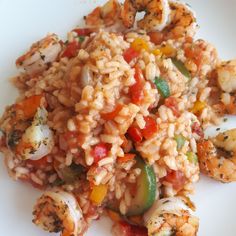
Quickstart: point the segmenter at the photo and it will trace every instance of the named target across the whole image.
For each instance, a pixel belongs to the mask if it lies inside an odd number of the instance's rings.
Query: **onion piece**
[[[92,72],[89,67],[88,65],[84,65],[81,71],[80,79],[79,83],[81,87],[82,88],[83,88],[88,85],[90,85],[93,77]]]

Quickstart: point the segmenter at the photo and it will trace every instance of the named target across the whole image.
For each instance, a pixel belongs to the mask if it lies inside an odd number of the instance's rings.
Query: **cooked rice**
[[[184,174],[186,180],[181,191],[188,194],[193,192],[192,184],[199,180],[199,165],[190,161],[187,157],[187,152],[197,153],[196,141],[200,138],[192,129],[193,122],[203,126],[217,121],[217,116],[208,104],[198,115],[191,113],[196,101],[208,102],[212,88],[208,83],[208,74],[214,70],[218,62],[218,58],[215,48],[201,39],[190,43],[182,39],[176,40],[169,40],[160,45],[154,45],[145,31],[141,30],[118,33],[99,30],[84,38],[76,55],[70,58],[60,57],[40,74],[30,75],[22,73],[13,80],[21,92],[17,102],[21,101],[31,96],[43,94],[47,104],[48,116],[47,124],[54,134],[55,145],[52,151],[48,154],[46,163],[36,167],[27,160],[23,160],[6,145],[2,145],[1,150],[5,155],[6,163],[9,172],[14,178],[27,180],[43,187],[55,186],[58,180],[63,180],[63,172],[74,164],[83,166],[86,172],[76,183],[70,184],[64,183],[63,188],[70,192],[78,192],[77,199],[88,224],[93,219],[97,219],[102,212],[102,206],[94,206],[89,197],[92,186],[106,185],[108,189],[105,201],[114,198],[119,200],[119,210],[124,216],[132,202],[131,192],[126,188],[126,184],[135,184],[138,177],[141,173],[141,169],[135,167],[136,161],[118,162],[135,147],[146,163],[152,165],[156,176],[157,192],[161,189],[163,196],[175,196],[178,192],[171,183],[165,180],[170,171],[179,171]],[[147,125],[146,117],[152,117],[158,128],[148,138],[144,137],[141,142],[133,142],[128,131],[131,126],[137,127],[142,131]],[[153,51],[169,44],[175,52],[177,59],[183,62],[192,75],[191,80],[184,76],[174,64],[169,56],[154,55]],[[137,38],[143,40],[147,43],[149,50],[140,50],[139,57],[134,59],[129,63],[125,60],[123,54]],[[131,97],[131,87],[137,84],[134,66],[139,66],[144,76],[141,102],[134,102]],[[161,93],[154,85],[154,80],[157,76],[164,79],[168,85],[170,92],[170,96],[176,103],[174,108],[166,103]],[[190,58],[185,55],[184,49],[193,46],[201,49],[203,62],[200,67]],[[1,128],[6,134],[10,133],[12,128],[10,124],[11,118],[7,109],[1,120]],[[102,159],[96,160],[94,148],[100,144],[108,145],[108,151]],[[179,150],[177,145],[176,135],[183,135],[185,142]],[[69,32],[68,37],[68,43],[78,40],[76,32]],[[230,104],[230,94],[223,93],[221,99],[224,104]],[[113,116],[118,104],[122,105],[121,109]],[[108,119],[103,117],[108,114],[114,117]],[[128,140],[124,148],[124,138]],[[96,208],[97,212],[90,212]],[[180,114],[176,114],[176,108]]]

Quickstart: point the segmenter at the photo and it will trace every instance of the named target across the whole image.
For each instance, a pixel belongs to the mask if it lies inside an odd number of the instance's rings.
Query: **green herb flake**
[[[10,148],[14,148],[18,143],[20,139],[22,134],[21,133],[19,130],[15,130],[11,132],[8,136],[7,143]]]
[[[225,122],[229,119],[225,118],[224,117],[223,122]]]
[[[160,77],[155,77],[155,81],[154,81],[156,86],[162,97],[166,98],[170,96],[170,89],[168,84],[167,81]]]
[[[191,75],[190,72],[189,72],[184,64],[184,63],[179,60],[175,58],[171,58],[172,62],[176,67],[183,75],[189,79],[191,79]]]
[[[85,37],[83,36],[78,36],[79,42],[82,43],[85,39]]]

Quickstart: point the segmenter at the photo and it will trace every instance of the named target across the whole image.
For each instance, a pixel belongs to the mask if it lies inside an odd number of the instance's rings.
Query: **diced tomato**
[[[175,116],[178,117],[180,116],[180,112],[178,108],[178,104],[176,98],[174,97],[169,97],[165,99],[165,105],[170,108]]]
[[[76,41],[72,41],[74,42],[69,43],[64,51],[62,55],[62,57],[66,57],[71,58],[76,56],[77,51],[80,47],[80,44]]]
[[[161,32],[156,31],[154,32],[149,32],[148,34],[150,38],[150,41],[155,44],[157,45],[161,44],[164,40],[164,34]]]
[[[96,145],[95,145],[92,150],[91,153],[94,158],[94,163],[96,163],[107,156],[109,151],[109,148],[107,144],[105,143],[100,143]]]
[[[143,99],[144,95],[143,94],[143,85],[138,83],[134,84],[132,87],[131,86],[129,90],[132,102],[136,104],[140,104],[140,103]]]
[[[134,142],[141,142],[143,138],[143,136],[140,128],[139,127],[131,126],[128,130],[127,132],[131,138]]]
[[[113,111],[106,113],[102,113],[101,116],[104,120],[112,120],[116,117],[123,107],[121,104],[118,104]]]
[[[47,156],[42,157],[41,159],[37,160],[26,160],[26,163],[31,165],[37,168],[42,167],[44,167],[51,164],[47,162],[49,161],[48,160]]]
[[[135,158],[136,155],[131,153],[126,153],[126,155],[125,153],[123,157],[118,157],[117,161],[120,163],[124,163],[129,161]]]
[[[124,51],[123,56],[126,62],[129,63],[130,63],[130,61],[139,56],[139,52],[136,51],[136,50],[131,47],[129,48],[128,49]]]
[[[43,95],[42,94],[40,95],[34,95],[25,99],[22,101],[16,104],[15,105],[16,112],[20,110],[21,111],[23,111],[24,115],[24,119],[28,119],[33,117],[35,114],[38,108],[41,104],[42,101],[43,103],[42,97],[43,99]],[[46,102],[42,105],[46,106]],[[20,114],[21,116],[21,113]]]
[[[203,51],[200,47],[196,46],[192,45],[194,46],[187,47],[185,50],[185,56],[190,59],[193,60],[194,63],[199,67],[201,65],[202,61],[202,57]]]
[[[138,66],[135,66],[135,74],[134,76],[136,83],[129,88],[129,92],[131,97],[132,102],[136,104],[140,104],[140,103],[143,99],[144,95],[143,91],[144,83],[144,79],[142,71]]]
[[[148,233],[146,228],[141,226],[132,225],[127,223],[127,222],[124,221],[120,221],[116,227],[116,231],[119,235],[126,236],[148,236]]]
[[[141,69],[137,64],[135,67],[135,75],[134,76],[136,83],[139,83],[140,84],[144,82],[144,78],[143,73]]]
[[[92,30],[88,28],[77,28],[72,30],[75,32],[76,32],[78,36],[89,36],[92,32]]]
[[[202,129],[198,123],[196,122],[195,121],[192,125],[192,132],[195,133],[202,138],[204,137],[204,134]]]
[[[63,138],[64,138],[65,141],[66,139],[67,144],[70,149],[77,148],[83,144],[85,137],[83,134],[79,134],[78,132],[73,132],[69,131],[65,133]]]
[[[178,170],[176,171],[172,170],[162,179],[165,181],[171,183],[173,187],[176,191],[180,191],[183,187],[186,182],[186,178],[183,172]]]
[[[124,149],[128,146],[129,142],[125,136],[126,135],[121,135],[121,140],[122,138],[123,142],[121,145],[122,148]]]
[[[142,130],[142,132],[141,130],[143,136],[147,139],[150,139],[148,138],[152,137],[153,134],[157,132],[158,129],[156,121],[151,117],[144,117],[145,122],[146,122],[145,126]]]

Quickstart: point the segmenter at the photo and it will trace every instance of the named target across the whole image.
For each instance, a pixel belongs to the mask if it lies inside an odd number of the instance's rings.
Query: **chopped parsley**
[[[14,130],[8,135],[8,139],[7,143],[10,148],[14,148],[18,143],[21,137],[21,132],[18,130]]]
[[[78,36],[79,42],[81,43],[85,40],[85,36]]]

